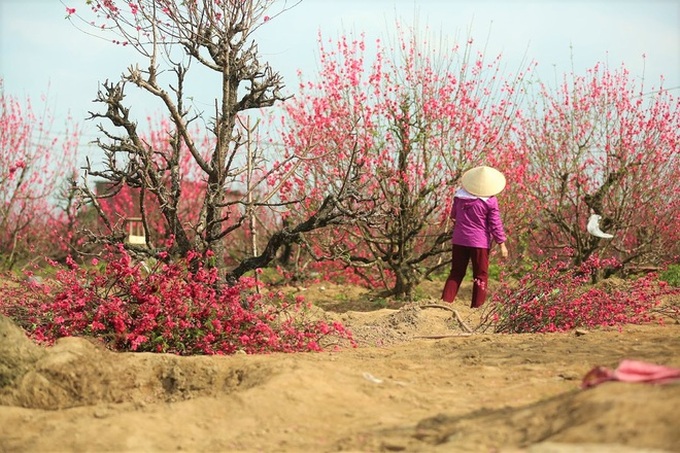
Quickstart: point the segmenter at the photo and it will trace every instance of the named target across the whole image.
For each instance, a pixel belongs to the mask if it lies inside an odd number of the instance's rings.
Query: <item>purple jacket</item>
[[[471,196],[463,191],[458,191],[455,195],[450,217],[455,223],[452,239],[454,244],[478,248],[491,249],[491,239],[500,244],[507,241],[499,210],[499,206],[496,197],[482,198]]]

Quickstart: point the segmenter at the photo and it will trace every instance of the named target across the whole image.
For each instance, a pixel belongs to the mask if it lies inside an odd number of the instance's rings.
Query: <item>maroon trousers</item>
[[[471,307],[474,308],[482,306],[485,301],[487,293],[489,254],[489,249],[470,247],[453,244],[452,261],[451,271],[446,281],[441,298],[447,302],[453,302],[456,296],[461,283],[466,273],[467,268],[470,261],[472,262],[473,277],[473,287]]]

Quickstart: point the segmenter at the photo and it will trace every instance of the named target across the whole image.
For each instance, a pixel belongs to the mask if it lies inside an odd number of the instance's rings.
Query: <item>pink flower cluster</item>
[[[80,266],[69,258],[66,268],[58,268],[53,281],[41,281],[30,276],[23,285],[9,284],[0,289],[0,312],[13,318],[37,341],[49,344],[63,336],[87,336],[99,339],[111,349],[118,351],[139,351],[173,353],[183,355],[206,354],[231,354],[238,351],[249,353],[320,351],[326,339],[343,340],[350,345],[355,345],[351,334],[342,324],[305,319],[305,305],[300,298],[290,301],[281,294],[262,295],[253,290],[258,286],[254,279],[244,278],[235,286],[228,286],[220,281],[217,269],[202,266],[200,257],[195,256],[183,262],[158,262],[148,271],[141,262],[135,262],[123,249],[109,251],[103,262],[93,261],[91,267]]]
[[[13,177],[14,173],[20,169],[25,169],[26,165],[25,161],[20,159],[13,164],[9,166],[9,173],[10,179]]]
[[[653,273],[634,279],[608,279],[596,284],[591,283],[592,273],[619,266],[618,261],[611,259],[602,259],[592,256],[579,266],[572,266],[569,261],[552,258],[537,264],[516,281],[503,277],[501,288],[495,291],[492,300],[490,321],[497,333],[539,333],[565,331],[576,328],[593,328],[605,326],[618,326],[655,321],[655,311],[665,295],[680,293],[680,289],[669,285]]]

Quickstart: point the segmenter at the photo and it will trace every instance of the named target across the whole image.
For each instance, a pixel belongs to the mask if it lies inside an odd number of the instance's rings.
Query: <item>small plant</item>
[[[260,294],[254,290],[259,286],[254,278],[242,278],[235,286],[228,286],[221,282],[216,268],[203,268],[204,259],[193,253],[181,262],[166,262],[163,255],[150,270],[145,270],[141,263],[135,263],[121,246],[118,250],[110,250],[102,267],[96,259],[88,268],[77,265],[73,260],[67,260],[68,267],[57,270],[54,280],[29,279],[21,286],[12,281],[1,288],[0,312],[14,319],[36,341],[49,344],[63,336],[87,336],[99,339],[111,349],[118,351],[141,351],[171,353],[182,355],[207,354],[229,354],[239,351],[250,353],[320,351],[326,338],[336,338],[354,344],[350,333],[341,323],[305,320],[306,307],[301,297],[288,302],[282,293]]]
[[[389,308],[390,306],[390,300],[386,298],[382,297],[378,297],[374,299],[373,298],[372,303],[373,307],[380,309]]]
[[[670,285],[674,287],[680,287],[680,264],[672,264],[665,270],[660,274],[659,279],[666,282]]]
[[[489,279],[494,281],[498,281],[500,279],[501,275],[501,266],[497,264],[491,263],[489,266],[488,271]]]

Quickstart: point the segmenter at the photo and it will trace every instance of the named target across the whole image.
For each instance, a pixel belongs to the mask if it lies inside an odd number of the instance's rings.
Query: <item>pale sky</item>
[[[680,0],[315,0],[304,0],[298,6],[264,25],[258,34],[260,51],[273,68],[281,73],[292,95],[297,85],[297,69],[313,80],[317,66],[319,30],[326,39],[363,31],[368,42],[388,39],[397,20],[409,25],[415,20],[451,40],[471,33],[476,42],[489,41],[487,55],[501,53],[503,62],[514,69],[525,57],[538,63],[538,75],[547,82],[570,72],[573,64],[576,73],[581,74],[598,62],[606,62],[613,70],[624,64],[635,78],[645,75],[645,87],[657,87],[662,74],[665,78],[664,86],[680,97]],[[98,83],[107,79],[116,80],[129,64],[139,60],[133,49],[119,47],[79,31],[66,19],[65,5],[87,12],[84,0],[0,0],[0,77],[4,79],[5,93],[21,97],[30,96],[36,105],[44,93],[58,122],[70,113],[85,129],[84,143],[94,138],[96,132],[92,122],[84,122],[88,110],[93,110]],[[205,99],[213,97],[207,92]]]

